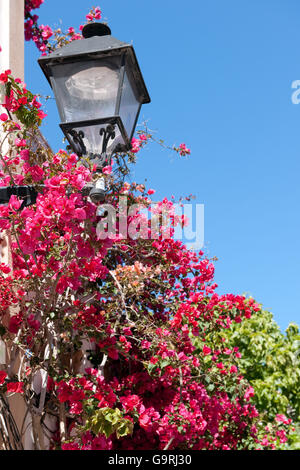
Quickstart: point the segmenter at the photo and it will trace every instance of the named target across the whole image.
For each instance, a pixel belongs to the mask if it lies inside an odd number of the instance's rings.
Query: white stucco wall
[[[0,45],[2,50],[0,54],[0,71],[3,72],[4,70],[11,69],[14,76],[23,80],[24,80],[24,0],[0,0]]]

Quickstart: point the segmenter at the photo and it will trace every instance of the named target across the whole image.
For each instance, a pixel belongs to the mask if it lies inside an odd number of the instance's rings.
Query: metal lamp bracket
[[[112,154],[116,152],[125,152],[131,149],[131,144],[121,120],[118,116],[113,116],[111,117],[86,121],[82,121],[65,123],[61,123],[60,126],[70,144],[68,148],[73,150],[79,157],[87,157],[96,164],[99,169],[106,165]],[[92,126],[99,126],[99,153],[95,154],[89,154],[84,141],[85,137],[84,129]],[[116,128],[117,126],[120,133],[123,138],[124,144],[118,144],[116,148],[113,148],[112,152],[108,152],[107,149],[110,141],[115,139],[116,135]],[[100,139],[102,136],[102,142],[100,146]],[[81,129],[78,131],[75,129]]]
[[[38,191],[34,187],[30,186],[9,186],[0,188],[0,204],[7,204],[9,201],[11,196],[14,195],[23,200],[19,210],[20,211],[25,207],[27,207],[35,203],[38,195]]]

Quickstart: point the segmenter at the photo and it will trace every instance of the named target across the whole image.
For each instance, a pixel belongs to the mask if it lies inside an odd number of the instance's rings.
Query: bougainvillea
[[[81,31],[84,25],[79,25],[79,30],[77,33],[74,27],[69,27],[67,31],[63,32],[61,28],[53,29],[48,25],[39,25],[38,22],[39,17],[35,14],[32,14],[32,10],[39,8],[44,1],[45,0],[25,0],[25,39],[28,41],[33,40],[39,50],[45,55],[50,52],[59,47],[61,47],[71,41],[82,39]],[[89,22],[101,19],[101,11],[99,7],[93,7],[86,16],[86,21]]]
[[[271,423],[265,421],[253,404],[253,389],[239,371],[240,354],[237,348],[230,350],[224,344],[222,332],[235,322],[240,322],[261,308],[253,300],[240,295],[217,295],[213,263],[200,252],[189,251],[182,242],[174,239],[173,235],[176,224],[185,222],[173,214],[173,202],[166,199],[158,207],[167,206],[170,214],[167,227],[161,224],[153,239],[148,225],[143,236],[130,237],[130,227],[137,227],[141,222],[142,212],[126,212],[126,229],[113,236],[99,232],[99,223],[104,218],[101,208],[92,203],[84,189],[97,178],[95,168],[87,161],[84,166],[75,154],[63,150],[53,153],[41,140],[38,127],[45,116],[36,98],[6,70],[0,77],[7,91],[5,105],[9,114],[1,118],[5,138],[9,143],[9,151],[1,154],[2,170],[0,176],[2,186],[21,184],[34,186],[39,192],[36,203],[27,208],[16,196],[12,196],[8,205],[0,207],[1,229],[11,236],[12,265],[0,265],[0,292],[1,338],[8,346],[13,345],[24,357],[17,372],[9,365],[0,374],[0,389],[3,396],[19,393],[23,395],[33,427],[34,448],[73,449],[250,449],[277,448],[285,442],[290,421],[283,416]],[[150,196],[155,191],[125,180],[129,165],[152,136],[146,129],[133,140],[131,153],[115,155],[113,164],[104,171],[108,189],[106,202],[119,210],[120,196],[126,197],[128,209],[135,204],[151,212]],[[30,12],[43,2],[26,1],[26,35],[40,45],[49,41],[51,30],[46,26],[37,32],[36,19]],[[182,157],[191,153],[184,143],[175,149]],[[89,14],[87,20],[101,17],[100,9],[94,8]],[[54,420],[54,427],[50,436],[46,418]],[[121,213],[117,212],[116,226],[121,227]],[[47,435],[48,443],[40,436]],[[164,236],[167,228],[171,236]]]

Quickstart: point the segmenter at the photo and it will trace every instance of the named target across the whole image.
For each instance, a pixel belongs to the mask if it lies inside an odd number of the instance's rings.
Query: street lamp
[[[110,29],[107,25],[100,23],[88,23],[82,30],[84,40],[76,40],[48,55],[39,59],[39,63],[54,92],[61,121],[60,126],[74,152],[80,157],[88,157],[90,161],[96,165],[98,173],[101,174],[102,168],[110,162],[112,154],[116,152],[125,152],[131,149],[131,141],[142,104],[151,102],[143,79],[133,47],[112,37]],[[99,181],[89,194],[94,202],[103,201],[105,196],[105,187],[101,187],[103,179],[99,177]]]

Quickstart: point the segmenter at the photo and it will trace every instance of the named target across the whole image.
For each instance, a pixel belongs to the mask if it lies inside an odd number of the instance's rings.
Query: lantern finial
[[[96,36],[102,36],[111,35],[111,31],[108,25],[107,25],[103,23],[96,23],[92,22],[85,25],[82,30],[82,34],[85,39],[90,38]]]

